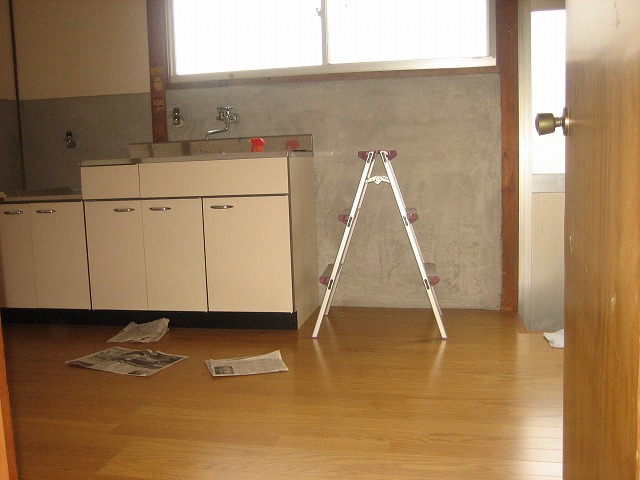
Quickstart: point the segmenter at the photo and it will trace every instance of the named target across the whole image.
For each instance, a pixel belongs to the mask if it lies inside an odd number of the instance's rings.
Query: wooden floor
[[[308,321],[300,331],[209,330],[172,328],[152,349],[191,357],[148,378],[137,378],[67,366],[64,361],[108,348],[106,340],[121,329],[116,327],[6,325],[4,331],[20,480],[171,480],[368,479],[542,480],[562,478],[562,350],[551,349],[542,335],[524,332],[516,316],[487,311],[445,311],[445,325],[450,339],[441,342],[432,315],[425,310],[371,309],[334,307],[315,341],[310,338],[314,320]],[[289,372],[234,378],[211,378],[204,360],[267,353],[280,349]]]

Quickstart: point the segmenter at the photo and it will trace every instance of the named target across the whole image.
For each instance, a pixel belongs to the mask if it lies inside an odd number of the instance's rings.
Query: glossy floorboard
[[[105,341],[120,329],[116,327],[6,325],[4,332],[20,480],[173,480],[366,479],[545,480],[562,478],[562,350],[551,349],[542,335],[524,332],[517,317],[499,312],[475,311],[444,311],[448,340],[440,341],[432,314],[424,310],[344,308],[334,307],[315,341],[310,338],[314,318],[299,331],[273,331],[173,329],[151,349],[186,355],[190,358],[147,378],[136,378],[66,366],[65,361],[110,347]],[[277,349],[281,351],[289,372],[236,378],[211,378],[204,360],[266,353]]]

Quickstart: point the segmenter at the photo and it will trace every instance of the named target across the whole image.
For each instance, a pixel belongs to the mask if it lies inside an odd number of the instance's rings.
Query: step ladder
[[[438,303],[433,286],[439,282],[439,278],[436,273],[434,264],[424,262],[413,227],[413,222],[419,218],[415,209],[408,209],[405,204],[390,161],[398,154],[393,150],[358,151],[358,156],[365,162],[363,170],[351,210],[340,214],[339,218],[346,226],[338,252],[334,263],[329,265],[320,278],[321,283],[326,284],[326,290],[313,333],[311,338],[317,338],[324,316],[328,315],[330,307],[344,263],[351,239],[368,185],[372,183],[376,184],[387,183],[391,185],[396,202],[417,263],[418,268],[436,320],[442,340],[447,338],[442,319],[442,312]],[[377,155],[381,156],[387,176],[371,176]]]

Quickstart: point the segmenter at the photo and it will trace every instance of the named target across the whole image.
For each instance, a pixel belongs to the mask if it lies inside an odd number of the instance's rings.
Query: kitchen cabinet
[[[200,198],[166,199],[142,200],[142,211],[145,265],[147,282],[147,301],[149,310],[160,310],[207,311],[207,297],[202,212],[202,202]]]
[[[205,198],[203,202],[209,308],[214,311],[293,312],[293,291],[288,197],[283,195],[275,196]]]
[[[141,200],[128,199],[85,202],[85,209],[93,309],[114,310],[154,310],[207,311],[207,305],[201,199],[175,199]]]
[[[128,200],[109,200],[90,202],[85,202],[85,216],[92,303],[92,309],[121,310],[147,310],[147,296],[143,233],[142,226],[142,200]]]
[[[19,204],[6,204],[2,206],[2,215],[0,221],[0,260],[2,264],[2,307],[11,308],[91,309],[83,209],[80,201]]]
[[[85,210],[91,291],[94,309],[213,312],[281,313],[301,325],[318,305],[317,267],[313,157],[309,155],[293,155],[288,152],[280,155],[189,155],[181,157],[139,159],[136,163],[100,165],[99,161],[83,163],[81,173]]]
[[[35,272],[31,239],[31,228],[29,208],[29,204],[10,204],[2,206],[2,215],[0,215],[0,266],[2,270],[2,280],[0,286],[0,299],[2,307],[23,308],[37,308],[37,303],[35,285]]]

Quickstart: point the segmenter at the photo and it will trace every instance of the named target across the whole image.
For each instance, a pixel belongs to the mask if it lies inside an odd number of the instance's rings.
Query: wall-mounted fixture
[[[218,107],[218,116],[215,118],[219,121],[223,121],[226,127],[219,129],[215,129],[206,131],[205,140],[209,140],[209,137],[214,134],[225,132],[229,129],[230,123],[238,123],[239,117],[237,113],[232,113],[233,107],[226,106],[228,107]]]
[[[172,122],[173,126],[178,127],[182,127],[184,124],[184,120],[179,108],[174,106],[172,116]]]
[[[72,131],[68,131],[67,130],[65,140],[67,149],[68,148],[74,148],[76,147],[76,143],[73,137]]]

